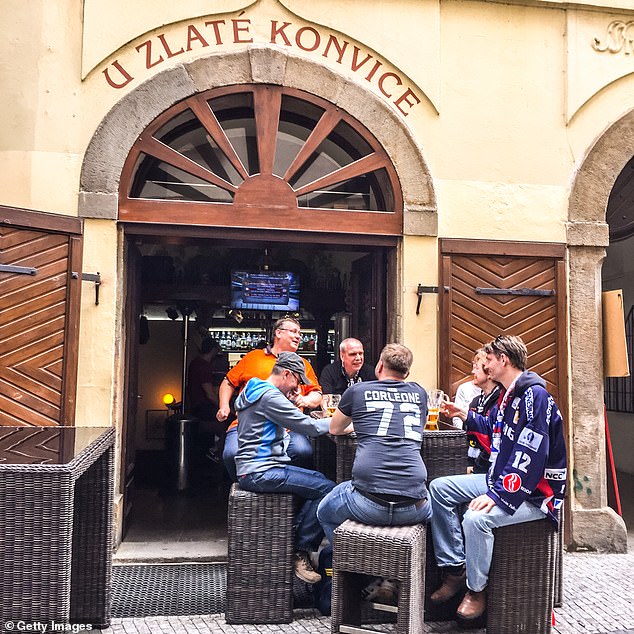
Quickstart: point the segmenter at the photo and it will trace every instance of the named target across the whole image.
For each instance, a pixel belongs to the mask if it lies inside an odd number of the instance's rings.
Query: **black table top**
[[[0,426],[0,465],[44,465],[65,464],[70,462],[102,435],[113,428],[107,427],[36,427],[26,426],[18,427]]]

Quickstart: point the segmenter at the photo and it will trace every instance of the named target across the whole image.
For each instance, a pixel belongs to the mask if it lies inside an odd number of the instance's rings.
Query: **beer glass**
[[[447,397],[441,389],[432,389],[428,391],[428,415],[424,430],[439,430],[438,422],[440,405],[444,401],[449,401],[448,395]]]
[[[323,394],[322,407],[326,413],[327,417],[332,417],[334,414],[340,402],[341,396],[337,394]]]

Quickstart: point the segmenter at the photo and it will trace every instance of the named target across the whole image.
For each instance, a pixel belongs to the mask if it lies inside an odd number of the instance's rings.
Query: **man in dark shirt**
[[[358,340],[353,338],[347,338],[340,343],[340,358],[322,369],[320,377],[320,382],[323,394],[343,394],[348,387],[359,382],[376,380],[374,368],[364,362],[364,351],[362,343]]]

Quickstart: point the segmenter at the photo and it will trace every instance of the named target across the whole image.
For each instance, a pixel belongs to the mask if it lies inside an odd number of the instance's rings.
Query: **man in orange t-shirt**
[[[219,422],[226,422],[231,411],[230,400],[236,390],[241,391],[248,381],[254,377],[264,380],[269,376],[280,352],[297,352],[301,338],[301,326],[295,318],[285,317],[274,323],[273,330],[273,344],[263,349],[255,349],[245,355],[225,376],[219,388],[219,406],[216,417]],[[301,408],[316,408],[321,405],[322,393],[317,377],[310,363],[304,358],[305,372],[311,384],[301,386],[301,391],[294,399],[294,404]],[[292,459],[291,464],[312,469],[312,448],[309,438],[295,432],[290,432],[290,441],[286,452]],[[228,426],[223,455],[223,461],[232,480],[236,482],[236,469],[234,459],[238,449],[237,434],[237,419]]]

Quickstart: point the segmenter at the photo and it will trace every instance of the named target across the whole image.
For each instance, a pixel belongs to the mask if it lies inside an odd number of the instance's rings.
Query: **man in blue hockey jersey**
[[[433,512],[431,522],[436,561],[443,570],[443,584],[431,596],[431,601],[438,604],[448,601],[464,588],[466,582],[467,592],[457,611],[457,620],[467,627],[482,616],[486,608],[486,589],[493,550],[493,529],[505,525],[548,518],[557,526],[565,488],[567,462],[561,415],[552,397],[545,388],[545,381],[535,373],[526,371],[527,351],[522,339],[515,336],[498,336],[483,348],[486,354],[485,370],[492,380],[502,384],[500,398],[487,417],[456,407],[452,402],[445,405],[442,412],[449,416],[460,416],[467,430],[489,435],[491,439],[491,463],[488,473],[450,476],[435,479],[428,488]],[[469,504],[462,523],[463,535],[457,510],[462,504]]]
[[[318,503],[336,484],[319,472],[291,465],[287,449],[289,441],[289,430],[310,436],[317,436],[328,432],[330,419],[317,420],[305,415],[292,403],[299,394],[299,385],[309,385],[310,381],[306,375],[304,361],[294,352],[279,352],[270,376],[265,380],[250,378],[234,404],[240,420],[238,427],[238,449],[235,459],[238,483],[242,489],[258,493],[292,493],[305,500],[296,517],[295,532],[295,552],[294,566],[296,576],[308,583],[316,583],[322,578],[312,567],[309,556],[309,552],[316,552],[324,535],[316,514]]]

